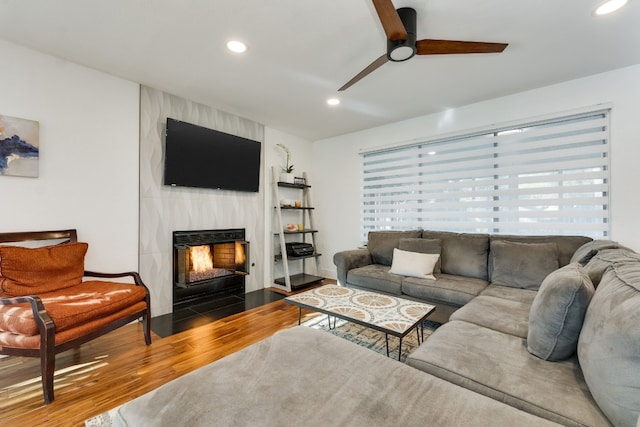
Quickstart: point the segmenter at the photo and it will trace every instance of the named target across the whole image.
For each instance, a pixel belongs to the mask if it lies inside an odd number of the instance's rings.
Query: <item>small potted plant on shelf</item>
[[[281,168],[282,170],[280,177],[280,181],[293,184],[295,179],[293,172],[294,168],[294,164],[290,164],[291,156],[289,148],[283,144],[278,143],[277,146],[283,150],[286,155],[286,162],[285,166]]]

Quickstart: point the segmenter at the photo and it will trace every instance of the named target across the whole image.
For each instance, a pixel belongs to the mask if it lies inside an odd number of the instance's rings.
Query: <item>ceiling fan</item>
[[[494,43],[463,41],[429,39],[417,40],[416,29],[417,16],[415,9],[406,7],[396,10],[391,0],[372,0],[377,13],[387,37],[387,52],[378,58],[338,90],[342,92],[384,64],[389,61],[398,62],[405,61],[416,55],[490,53],[502,52],[508,45],[504,43]]]

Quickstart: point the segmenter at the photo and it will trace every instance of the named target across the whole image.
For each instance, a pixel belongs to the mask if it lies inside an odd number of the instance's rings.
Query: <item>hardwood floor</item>
[[[48,405],[44,404],[40,379],[39,359],[14,357],[0,359],[0,426],[83,426],[86,419],[99,414],[145,393],[171,380],[270,336],[279,330],[297,325],[298,319],[298,308],[281,300],[189,330],[163,338],[154,334],[151,346],[145,346],[141,322],[128,325],[75,349],[59,354],[56,360],[55,401]],[[319,314],[303,310],[303,321]]]

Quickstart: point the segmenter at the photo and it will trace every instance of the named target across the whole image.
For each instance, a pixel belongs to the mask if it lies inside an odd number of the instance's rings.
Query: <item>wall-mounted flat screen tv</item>
[[[259,192],[260,169],[261,142],[255,141],[167,117],[165,145],[164,180],[164,185],[231,190],[250,192]]]

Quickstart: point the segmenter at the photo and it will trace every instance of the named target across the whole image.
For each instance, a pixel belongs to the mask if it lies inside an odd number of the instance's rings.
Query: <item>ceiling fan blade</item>
[[[338,90],[339,91],[343,91],[351,86],[387,62],[388,62],[388,58],[386,53],[385,53],[374,61]]]
[[[501,52],[509,45],[504,43],[493,43],[479,42],[461,41],[445,40],[425,39],[416,41],[417,55],[455,54],[484,53],[494,53]]]
[[[407,40],[407,32],[391,0],[372,0],[377,13],[387,37],[390,41]]]

